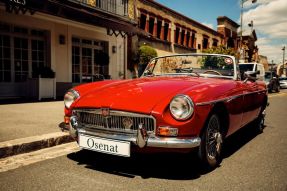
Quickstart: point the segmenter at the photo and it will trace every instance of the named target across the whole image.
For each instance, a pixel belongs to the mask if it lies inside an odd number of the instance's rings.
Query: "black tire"
[[[256,132],[260,134],[261,132],[262,134],[265,127],[265,114],[266,116],[265,112],[265,108],[263,111],[261,111],[258,117],[255,121],[255,128]]]
[[[222,159],[221,153],[222,151],[223,140],[222,127],[220,124],[220,120],[217,114],[212,114],[209,118],[203,131],[201,137],[201,143],[199,147],[198,154],[199,158],[202,163],[204,168],[211,170],[217,167],[220,163]]]
[[[276,92],[280,92],[280,85],[278,84],[276,84],[276,89],[275,90]]]

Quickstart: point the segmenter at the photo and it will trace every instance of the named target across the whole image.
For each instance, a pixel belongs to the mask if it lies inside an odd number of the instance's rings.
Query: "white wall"
[[[105,28],[93,26],[57,17],[36,12],[33,16],[28,14],[24,15],[18,14],[20,15],[12,14],[8,13],[0,9],[0,21],[7,23],[21,26],[29,28],[33,28],[42,29],[50,31],[51,37],[51,65],[52,69],[56,72],[56,78],[57,82],[72,82],[72,44],[71,40],[73,36],[97,40],[108,41],[110,61],[109,70],[110,74],[113,79],[119,79],[119,72],[123,73],[126,60],[127,60],[124,55],[124,51],[126,51],[124,47],[124,40],[121,36],[115,37],[115,35],[111,36],[107,35],[107,31]],[[65,35],[65,44],[59,44],[59,35]],[[116,46],[116,53],[112,53],[112,46]]]

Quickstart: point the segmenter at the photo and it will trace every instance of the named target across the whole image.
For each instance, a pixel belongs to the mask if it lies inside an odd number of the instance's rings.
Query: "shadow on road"
[[[157,153],[153,154],[133,153],[130,158],[121,157],[103,154],[86,150],[81,150],[81,151],[74,153],[68,155],[68,158],[77,162],[87,168],[107,173],[133,178],[136,176],[140,176],[143,178],[154,178],[178,180],[187,180],[196,179],[208,172],[203,169],[197,157],[195,152],[187,154],[173,153]],[[223,158],[226,158],[230,156],[259,134],[252,130],[252,126],[250,125],[243,128],[226,140],[223,152]]]

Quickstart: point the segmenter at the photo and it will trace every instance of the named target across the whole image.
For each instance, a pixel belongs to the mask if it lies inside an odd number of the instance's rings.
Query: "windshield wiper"
[[[200,77],[200,75],[196,72],[193,71],[193,68],[174,68],[176,69],[172,69],[176,71],[176,73],[185,73],[194,74],[198,77]]]

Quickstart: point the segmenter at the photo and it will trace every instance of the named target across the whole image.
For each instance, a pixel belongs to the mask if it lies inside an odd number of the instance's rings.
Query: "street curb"
[[[74,139],[70,137],[69,133],[65,132],[55,132],[57,133],[52,133],[36,136],[18,139],[2,142],[0,144],[0,159],[3,158],[15,155],[29,152],[34,151],[45,148],[51,147],[62,144],[74,141]]]

